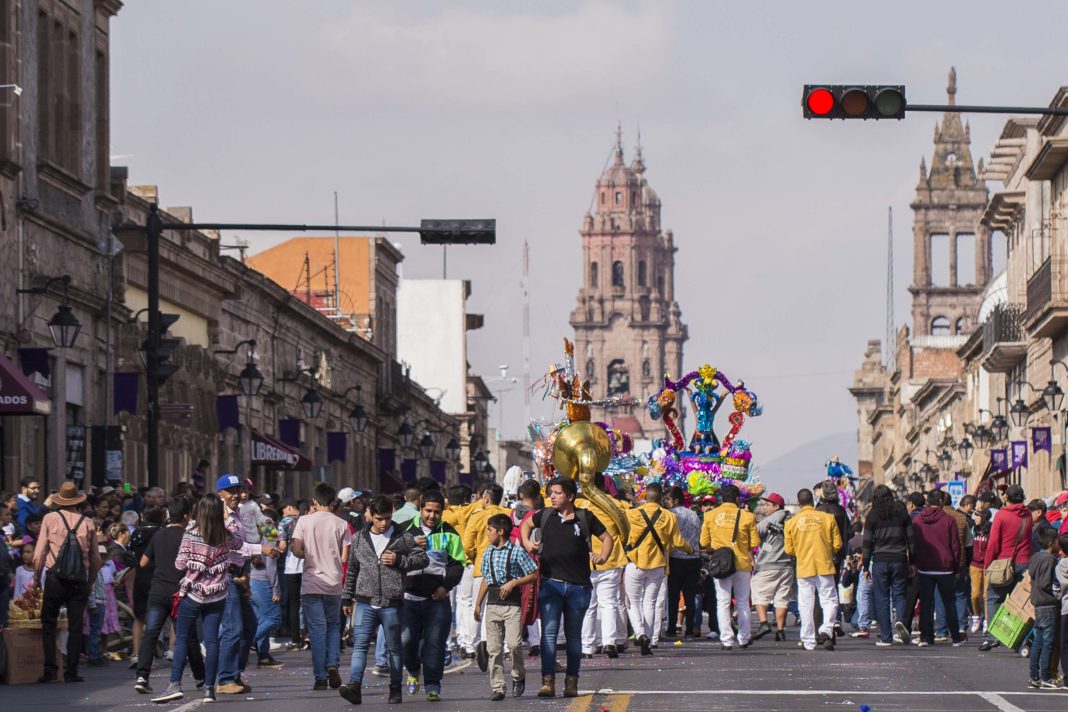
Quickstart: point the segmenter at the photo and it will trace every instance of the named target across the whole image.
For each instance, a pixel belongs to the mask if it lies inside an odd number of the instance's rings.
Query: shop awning
[[[51,411],[51,404],[48,396],[21,371],[15,364],[4,355],[0,353],[0,415],[48,415]]]
[[[379,494],[390,495],[404,492],[406,484],[392,472],[380,472],[379,477]]]
[[[253,466],[264,466],[270,469],[276,469],[294,471],[310,471],[312,467],[311,461],[300,451],[269,436],[253,431],[252,430],[250,442],[250,461]]]

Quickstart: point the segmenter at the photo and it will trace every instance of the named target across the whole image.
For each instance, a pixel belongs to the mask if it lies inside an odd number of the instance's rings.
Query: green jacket
[[[466,563],[466,557],[460,536],[452,526],[442,520],[427,536],[426,552],[429,558],[429,564],[421,569],[409,571],[406,576],[405,593],[428,599],[440,585],[449,591],[458,585],[462,577]],[[405,531],[414,537],[424,536],[420,515],[408,521]]]

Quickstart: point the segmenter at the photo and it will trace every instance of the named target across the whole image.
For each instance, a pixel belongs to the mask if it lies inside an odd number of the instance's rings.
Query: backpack
[[[736,541],[742,512],[739,508],[734,525],[732,537],[730,545],[715,549],[710,552],[705,562],[704,569],[708,576],[718,579],[724,579],[733,575],[736,570],[736,565],[733,547]]]
[[[84,561],[80,544],[76,536],[76,532],[86,517],[83,513],[72,530],[65,516],[60,512],[60,517],[67,530],[67,534],[63,544],[54,558],[53,566],[49,569],[49,574],[54,576],[59,580],[67,582],[86,582],[88,578],[87,570]]]

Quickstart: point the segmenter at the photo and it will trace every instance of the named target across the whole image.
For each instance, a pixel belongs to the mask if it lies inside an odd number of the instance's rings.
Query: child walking
[[[483,602],[487,603],[485,610],[487,645],[490,660],[492,701],[503,701],[505,697],[503,654],[504,644],[508,646],[512,660],[512,697],[520,697],[525,689],[525,671],[522,647],[523,611],[521,603],[521,587],[536,581],[538,567],[523,548],[509,540],[513,525],[509,515],[497,514],[487,519],[487,537],[489,545],[483,557],[481,573],[482,581],[474,610],[475,622],[481,622]]]
[[[1062,689],[1050,673],[1050,663],[1056,628],[1059,622],[1060,602],[1054,594],[1053,585],[1055,579],[1056,555],[1059,549],[1057,532],[1052,528],[1043,528],[1038,531],[1038,543],[1042,550],[1031,557],[1028,568],[1031,579],[1031,588],[1030,599],[1035,611],[1034,639],[1030,653],[1030,669],[1029,686],[1036,689],[1055,690]]]

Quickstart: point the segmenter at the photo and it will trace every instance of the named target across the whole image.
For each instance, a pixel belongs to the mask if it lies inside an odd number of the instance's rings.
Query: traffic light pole
[[[157,204],[151,203],[146,221],[147,254],[148,330],[148,347],[145,351],[146,361],[147,420],[147,478],[149,487],[159,487],[159,350],[161,335],[161,318],[159,305],[160,293],[160,241],[162,237],[163,227]]]
[[[939,105],[917,104],[906,104],[904,112],[963,113],[1017,114],[1034,114],[1045,115],[1068,116],[1068,107],[1020,107],[998,106],[964,105]]]

